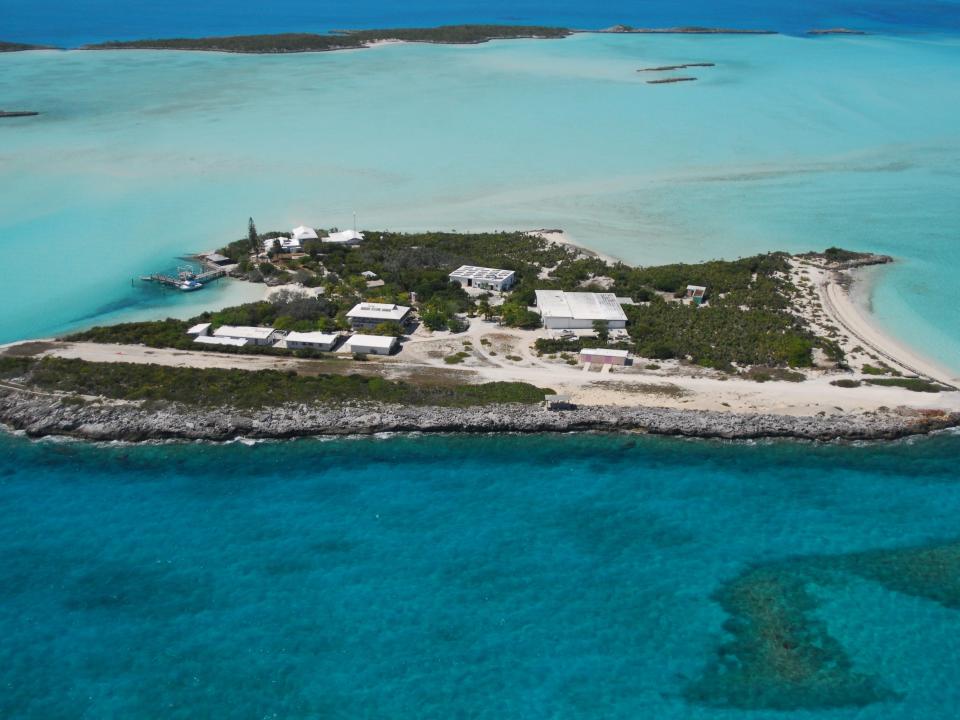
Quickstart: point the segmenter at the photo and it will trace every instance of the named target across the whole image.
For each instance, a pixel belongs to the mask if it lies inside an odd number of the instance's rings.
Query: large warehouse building
[[[553,290],[536,290],[536,303],[545,327],[549,329],[592,329],[594,321],[601,320],[606,321],[609,329],[625,329],[627,318],[615,295],[610,293],[568,292]]]

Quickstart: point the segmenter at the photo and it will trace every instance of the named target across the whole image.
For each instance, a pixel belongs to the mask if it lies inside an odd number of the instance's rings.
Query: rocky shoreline
[[[495,405],[464,408],[403,406],[366,403],[320,406],[293,405],[253,410],[229,408],[199,408],[173,404],[153,404],[107,401],[84,401],[72,396],[42,395],[0,387],[0,423],[29,437],[64,436],[94,441],[212,440],[223,441],[239,438],[282,439],[298,437],[364,435],[387,432],[460,433],[529,433],[591,431],[631,431],[684,437],[732,439],[789,438],[811,440],[889,440],[960,426],[960,413],[947,414],[917,411],[859,415],[798,417],[782,415],[682,410],[652,407],[583,407],[559,411],[526,405]]]

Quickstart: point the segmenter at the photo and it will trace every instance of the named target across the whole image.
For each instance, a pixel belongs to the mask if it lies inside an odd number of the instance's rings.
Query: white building
[[[629,354],[629,350],[615,349],[589,349],[585,348],[580,350],[579,356],[580,362],[586,364],[591,363],[622,366],[626,364]]]
[[[338,232],[331,233],[322,240],[325,243],[347,245],[352,245],[359,244],[364,238],[363,234],[354,230],[347,230]]]
[[[197,337],[202,336],[208,336],[210,331],[211,323],[199,323],[189,328],[186,332],[186,334]]]
[[[267,253],[279,245],[278,249],[283,252],[299,252],[302,248],[301,240],[293,238],[278,237],[264,240],[264,246]]]
[[[290,239],[297,241],[299,245],[307,240],[314,239],[318,239],[318,235],[314,229],[306,226],[301,225],[291,231],[292,238]]]
[[[390,355],[398,344],[398,338],[391,336],[386,336],[355,334],[348,341],[346,345],[350,352],[354,353],[384,355]]]
[[[507,290],[515,284],[515,271],[463,265],[449,275],[450,280],[459,284],[463,287],[472,287],[486,290],[503,291]]]
[[[545,327],[549,329],[592,329],[594,322],[599,320],[606,321],[609,329],[625,329],[627,318],[615,295],[611,293],[569,292],[553,290],[536,290],[536,303]]]
[[[384,322],[395,322],[403,325],[409,318],[411,307],[382,303],[359,303],[350,310],[346,315],[353,328],[372,328]]]
[[[243,347],[249,344],[249,340],[242,338],[220,337],[207,335],[200,335],[194,338],[194,342],[200,344],[218,346],[222,346]]]
[[[247,344],[263,346],[272,345],[275,339],[275,329],[267,327],[235,326],[224,325],[216,329],[213,334],[214,337],[246,340]]]
[[[339,338],[339,335],[330,333],[314,332],[289,332],[286,337],[286,346],[290,349],[307,349],[323,351],[332,351]]]

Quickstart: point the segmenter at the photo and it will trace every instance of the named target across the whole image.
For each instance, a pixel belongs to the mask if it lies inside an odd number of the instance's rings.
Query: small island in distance
[[[405,28],[339,31],[331,34],[300,33],[194,38],[149,39],[126,41],[115,41],[86,45],[80,49],[163,49],[231,52],[238,53],[282,53],[311,52],[365,48],[372,43],[390,41],[455,44],[477,44],[496,39],[549,39],[566,37],[573,32],[565,28],[536,26],[482,25],[451,25],[429,28]]]

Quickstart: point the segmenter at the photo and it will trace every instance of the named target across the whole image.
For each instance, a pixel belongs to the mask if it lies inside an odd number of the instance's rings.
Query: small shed
[[[387,336],[355,334],[348,340],[347,345],[350,352],[354,353],[365,354],[388,355],[392,353],[399,343],[398,338],[391,336]]]
[[[234,262],[231,258],[215,252],[206,254],[204,258],[209,262],[219,266],[222,266],[234,264]]]
[[[186,334],[196,337],[203,336],[208,336],[210,333],[211,323],[199,323],[189,328],[186,332]]]
[[[569,395],[554,394],[552,395],[546,395],[544,399],[544,408],[548,410],[561,410],[574,409],[575,405],[573,404]]]
[[[585,348],[580,351],[579,356],[580,362],[586,364],[591,363],[622,366],[626,364],[629,354],[629,350],[611,349],[589,349]]]
[[[697,307],[705,301],[707,288],[704,286],[688,285],[686,289],[686,298],[690,299]]]

